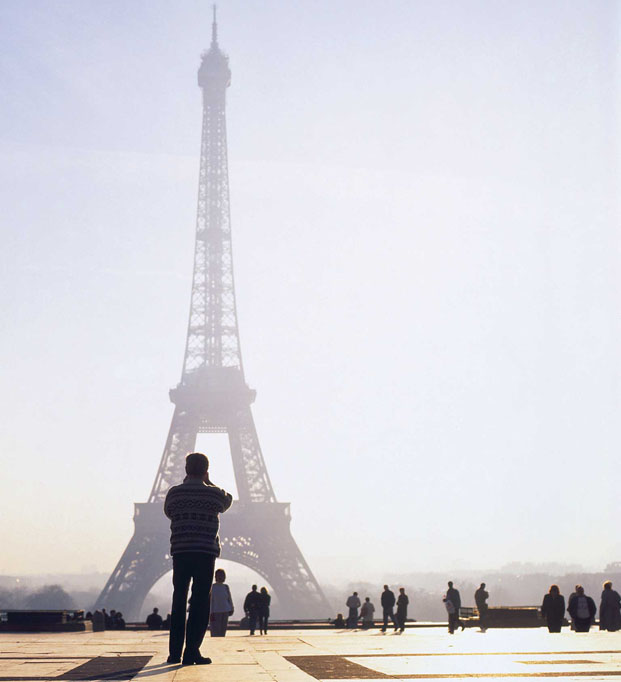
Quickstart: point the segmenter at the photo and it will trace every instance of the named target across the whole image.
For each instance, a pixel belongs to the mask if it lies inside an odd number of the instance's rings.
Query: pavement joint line
[[[32,656],[0,656],[0,660],[24,660],[35,661],[42,660],[40,661],[73,660],[90,660],[93,656],[51,656],[47,655],[43,656],[39,655]]]
[[[601,661],[578,659],[574,659],[572,660],[532,660],[514,661],[517,663],[528,665],[600,665],[604,663]]]
[[[554,671],[546,672],[524,673],[520,672],[510,673],[470,673],[420,674],[390,675],[384,678],[376,677],[370,679],[390,679],[394,680],[411,679],[454,679],[477,678],[527,678],[534,677],[545,678],[568,677],[580,677],[621,676],[621,670],[614,671],[609,670],[605,671],[576,671],[558,672]]]
[[[540,652],[535,651],[525,652],[435,652],[425,653],[421,652],[411,653],[389,653],[367,654],[338,654],[350,657],[357,657],[361,658],[372,657],[401,657],[405,656],[410,657],[421,656],[488,656],[539,655],[545,656],[548,655],[568,655],[603,654],[621,654],[621,650],[583,651],[562,651]]]

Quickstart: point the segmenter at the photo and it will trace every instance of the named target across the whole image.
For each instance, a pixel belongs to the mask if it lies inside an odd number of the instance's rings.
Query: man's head
[[[370,602],[370,597],[366,597],[365,600],[366,602]]]
[[[156,607],[153,608],[153,613],[156,614],[158,613],[159,609]]]
[[[400,594],[404,594],[405,592],[404,586],[399,588]]]
[[[215,578],[216,582],[220,583],[224,583],[224,582],[226,578],[226,574],[224,570],[220,568],[215,571]]]
[[[448,582],[448,587],[451,588],[453,588],[453,582],[451,581]]]
[[[355,590],[353,593],[353,596],[358,596],[358,594]]]
[[[384,589],[386,592],[389,588],[388,585],[384,585]]]
[[[209,462],[207,457],[201,453],[195,452],[187,455],[185,461],[185,470],[187,475],[198,478],[203,478],[207,472],[209,467]]]
[[[578,595],[584,595],[584,590],[583,586],[579,585],[576,586],[576,591]]]
[[[251,588],[253,592],[257,590],[257,586],[255,583]]]
[[[480,587],[481,589],[485,589],[486,585],[485,583],[481,583]]]

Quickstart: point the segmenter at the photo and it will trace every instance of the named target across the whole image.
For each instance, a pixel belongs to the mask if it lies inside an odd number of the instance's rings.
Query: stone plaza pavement
[[[567,680],[602,680],[621,676],[621,634],[593,631],[588,634],[576,634],[567,629],[560,635],[549,634],[546,629],[498,629],[480,633],[475,628],[449,635],[443,628],[415,628],[399,636],[390,632],[383,636],[379,631],[315,630],[279,630],[264,636],[249,636],[247,632],[230,631],[224,639],[206,638],[201,651],[213,659],[213,665],[184,667],[166,664],[168,632],[141,631],[51,634],[0,634],[0,682],[30,682],[56,680],[149,680],[153,682],[179,682],[205,680],[216,682],[300,682],[318,680],[421,680],[484,678],[490,680],[512,678],[563,678]]]

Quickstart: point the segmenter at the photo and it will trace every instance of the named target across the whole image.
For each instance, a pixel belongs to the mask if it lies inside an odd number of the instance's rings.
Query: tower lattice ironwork
[[[229,59],[219,48],[214,8],[211,47],[203,54],[197,80],[203,94],[203,115],[193,278],[188,329],[181,381],[169,394],[175,409],[157,475],[147,503],[135,503],[133,536],[97,601],[97,607],[115,608],[131,619],[137,618],[145,598],[156,581],[171,569],[168,522],[163,513],[163,502],[168,488],[184,479],[184,455],[194,450],[198,433],[227,433],[239,499],[221,519],[222,558],[241,563],[263,576],[271,585],[278,599],[283,617],[326,617],[331,610],[320,588],[291,534],[289,503],[277,502],[260,447],[250,406],[256,393],[247,386],[242,365],[234,288],[229,197],[225,107],[226,90],[230,83]]]

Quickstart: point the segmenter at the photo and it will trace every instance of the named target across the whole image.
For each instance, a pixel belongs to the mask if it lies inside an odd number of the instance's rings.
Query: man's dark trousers
[[[395,629],[398,629],[399,624],[394,614],[393,607],[383,607],[383,624],[382,631],[386,631],[389,619],[391,619],[394,625]]]
[[[254,634],[256,627],[257,620],[259,615],[259,612],[257,608],[251,608],[248,613],[250,634]]]
[[[208,625],[210,592],[214,574],[215,556],[199,552],[186,552],[173,555],[173,592],[169,648],[170,658],[181,658],[185,638],[185,655],[191,657],[197,655]],[[186,633],[186,611],[187,599],[190,581],[192,585],[189,613]]]

